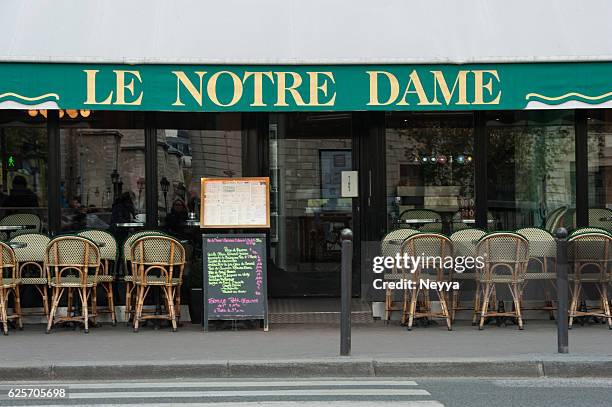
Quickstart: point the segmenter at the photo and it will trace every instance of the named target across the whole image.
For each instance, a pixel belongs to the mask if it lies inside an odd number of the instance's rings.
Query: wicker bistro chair
[[[569,313],[569,327],[571,328],[575,317],[593,316],[607,319],[609,328],[612,329],[612,316],[610,312],[610,307],[608,293],[608,286],[611,281],[609,264],[612,246],[612,236],[606,233],[598,232],[585,232],[575,234],[568,239],[568,259],[572,265],[572,273],[568,276],[571,283],[571,299]],[[585,283],[594,284],[598,290],[601,302],[601,309],[588,309],[585,305],[578,308]]]
[[[556,275],[556,264],[557,248],[555,239],[551,233],[543,229],[537,228],[521,228],[515,232],[525,237],[529,243],[529,257],[523,290],[530,281],[542,281],[544,285],[545,304],[543,307],[521,308],[524,310],[528,309],[541,310],[548,310],[550,314],[550,318],[554,320],[554,311],[555,309],[550,291],[549,286],[555,287]],[[535,272],[528,266],[535,263],[537,267]],[[549,263],[552,263],[552,271]]]
[[[597,233],[603,233],[608,235],[612,235],[611,234],[608,230],[602,228],[596,227],[583,227],[573,230],[568,236],[568,240],[572,237],[577,235],[586,233],[590,232]]]
[[[0,320],[4,335],[8,335],[8,321],[11,319],[17,319],[19,328],[23,329],[20,301],[19,284],[17,260],[13,249],[4,242],[0,242]],[[14,303],[13,312],[10,316],[8,313],[8,301],[11,293],[14,295]]]
[[[521,294],[528,262],[529,250],[529,244],[526,238],[516,233],[510,232],[493,232],[482,237],[479,241],[476,248],[476,255],[484,257],[484,266],[480,271],[477,277],[479,282],[479,289],[476,293],[474,323],[480,314],[479,329],[482,331],[486,317],[513,317],[517,319],[519,329],[523,330],[523,322],[521,312]],[[496,289],[496,284],[506,284],[510,291],[514,305],[514,310],[508,312],[499,310],[489,311],[489,303]]]
[[[101,264],[99,247],[90,239],[80,236],[66,235],[51,239],[45,251],[45,265],[49,278],[49,284],[53,290],[51,310],[49,316],[46,332],[50,333],[51,329],[55,324],[63,322],[83,322],[85,334],[89,332],[89,317],[96,317],[96,296],[91,294],[97,282],[97,278]],[[66,316],[59,317],[55,316],[61,298],[66,289],[68,293],[68,307]],[[77,291],[81,305],[81,315],[74,315],[72,308],[72,290]],[[92,315],[89,315],[88,308],[89,299],[91,299]]]
[[[476,242],[487,234],[482,229],[472,228],[459,230],[450,235],[450,239],[453,245],[454,256],[469,257],[476,258]],[[479,288],[479,279],[476,278],[476,273],[474,269],[466,270],[460,273],[453,270],[451,277],[451,281],[475,281],[477,292]],[[457,310],[471,310],[473,307],[461,307],[459,299],[460,290],[455,290],[453,293],[452,304],[452,311],[451,316],[454,322]]]
[[[409,237],[419,232],[418,230],[412,229],[398,229],[388,233],[382,238],[380,252],[383,257],[393,257],[400,252],[402,243]],[[385,295],[385,315],[384,319],[388,322],[391,318],[392,311],[402,311],[401,307],[397,308],[394,304],[394,290],[387,288]],[[390,273],[385,272],[383,275],[383,280],[388,281],[400,281],[403,275],[395,269]]]
[[[132,245],[139,237],[152,235],[157,236],[164,236],[165,234],[161,232],[153,230],[147,230],[134,233],[128,236],[123,245],[123,251],[122,249],[124,271],[123,274],[123,278],[125,285],[125,318],[127,325],[133,315],[132,300],[132,294],[135,290],[134,277],[133,271],[131,265],[131,249]]]
[[[35,214],[29,213],[17,213],[15,214],[11,214],[6,216],[0,220],[0,225],[5,226],[9,226],[30,225],[35,227],[32,229],[28,229],[18,230],[11,233],[11,238],[23,234],[36,233],[40,233],[42,226],[42,222],[39,216]],[[0,236],[1,240],[7,240],[7,234],[3,232],[0,232]]]
[[[415,228],[420,231],[437,232],[442,232],[443,227],[442,218],[441,214],[435,211],[427,209],[409,209],[402,212],[399,217],[399,228]],[[425,223],[418,227],[418,225],[408,224],[404,222],[407,220],[419,220],[432,219],[439,221],[432,223]]]
[[[131,263],[134,276],[134,283],[137,288],[137,296],[134,323],[134,332],[138,331],[140,321],[148,319],[165,319],[171,322],[173,332],[177,331],[178,318],[175,310],[180,308],[180,290],[182,283],[182,277],[185,264],[185,249],[178,241],[171,237],[159,235],[150,235],[138,238],[131,247]],[[144,300],[151,287],[159,287],[164,295],[166,313],[158,315],[154,314],[143,315]]]
[[[442,318],[446,320],[448,330],[452,330],[452,323],[448,304],[446,291],[435,289],[440,303],[441,312],[433,312],[429,296],[429,288],[421,287],[420,280],[429,280],[429,282],[451,282],[442,262],[434,261],[430,264],[423,264],[427,258],[432,256],[439,257],[443,260],[446,256],[453,256],[452,242],[446,236],[436,233],[424,232],[408,237],[402,245],[401,250],[402,257],[405,254],[412,257],[421,257],[422,261],[413,273],[403,270],[403,278],[413,282],[413,288],[404,290],[403,315],[402,322],[407,323],[407,329],[411,330],[415,318]],[[420,309],[417,309],[417,303],[420,294],[423,298]]]
[[[546,218],[545,225],[544,223],[544,228],[551,233],[554,233],[555,231],[560,225],[567,210],[567,206],[562,206],[550,212]]]
[[[612,210],[605,208],[588,208],[588,223],[589,227],[598,228],[605,230],[609,233],[612,229],[612,221],[604,219],[612,219]],[[574,212],[572,219],[572,225],[575,226],[576,224],[576,213]]]
[[[100,271],[97,277],[97,285],[94,286],[92,295],[96,296],[96,286],[101,285],[105,291],[107,302],[107,308],[98,308],[97,313],[110,313],[112,326],[115,326],[117,322],[114,303],[113,288],[115,280],[117,259],[118,257],[117,243],[113,235],[103,230],[86,230],[78,233],[78,236],[82,236],[90,239],[95,242],[104,242],[103,246],[99,247],[101,259],[101,264]]]
[[[48,319],[49,313],[48,290],[48,276],[44,267],[45,255],[45,250],[50,240],[46,235],[35,233],[28,233],[13,237],[10,242],[18,242],[25,243],[27,247],[19,248],[15,248],[14,250],[18,264],[18,276],[21,286],[32,286],[37,290],[42,299],[44,316]],[[41,315],[38,313],[32,313],[28,315]]]

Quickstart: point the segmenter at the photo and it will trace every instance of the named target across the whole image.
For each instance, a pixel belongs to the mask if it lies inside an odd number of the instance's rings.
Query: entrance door
[[[271,192],[270,271],[269,279],[270,293],[274,297],[313,296],[340,296],[341,246],[340,233],[343,228],[353,228],[353,209],[352,198],[341,198],[341,172],[353,169],[353,156],[350,114],[296,113],[270,114],[269,137],[269,172],[271,180]]]

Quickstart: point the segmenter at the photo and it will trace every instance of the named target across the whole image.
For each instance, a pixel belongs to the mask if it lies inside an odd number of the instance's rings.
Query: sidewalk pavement
[[[42,325],[27,325],[23,331],[11,330],[9,336],[0,337],[0,380],[78,380],[210,377],[339,377],[343,376],[424,377],[612,377],[612,332],[603,325],[576,326],[570,333],[570,355],[557,354],[556,325],[550,321],[528,321],[522,332],[514,326],[500,327],[491,325],[480,331],[466,322],[459,322],[450,333],[444,326],[416,327],[410,332],[396,323],[388,325],[379,322],[353,326],[351,357],[339,357],[339,325],[271,325],[269,333],[258,329],[221,329],[205,333],[196,325],[186,323],[174,334],[167,328],[143,327],[137,334],[123,324],[113,327],[106,325],[91,329],[88,335],[80,329],[56,328],[47,336]]]

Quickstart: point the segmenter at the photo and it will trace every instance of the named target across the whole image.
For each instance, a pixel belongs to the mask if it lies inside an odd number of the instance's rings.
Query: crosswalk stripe
[[[312,389],[310,390],[260,390],[242,391],[238,390],[226,391],[187,391],[157,392],[142,391],[132,392],[102,392],[80,393],[72,393],[68,396],[71,399],[133,398],[166,398],[170,397],[175,398],[214,397],[227,397],[284,396],[383,396],[430,396],[429,392],[425,390],[415,389]]]
[[[280,381],[272,382],[268,381],[230,382],[217,382],[213,381],[201,382],[194,382],[190,381],[182,382],[120,382],[98,383],[82,383],[66,384],[69,389],[117,389],[146,388],[148,389],[157,387],[168,388],[205,388],[209,387],[218,388],[261,387],[276,387],[280,386],[303,387],[326,386],[334,387],[345,386],[415,386],[418,384],[414,381],[376,381],[372,380],[362,381],[357,380],[353,381],[301,381]],[[48,385],[56,387],[56,385]]]
[[[354,401],[302,401],[298,402],[292,401],[263,401],[261,402],[222,402],[204,403],[198,402],[180,403],[181,407],[279,407],[372,407],[372,401]],[[432,400],[416,400],[412,401],[375,401],[376,407],[445,407],[442,403]],[[66,404],[37,404],[35,405],[26,405],[29,407],[66,407]],[[171,405],[179,405],[175,403],[146,403],[147,407],[167,407]],[[127,404],[96,404],[96,407],[125,407]],[[70,404],[70,407],[80,407],[91,406],[90,404]],[[18,407],[16,406],[5,406],[8,407]]]

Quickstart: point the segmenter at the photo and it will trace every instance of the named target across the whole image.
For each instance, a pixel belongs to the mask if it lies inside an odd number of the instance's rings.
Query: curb
[[[0,369],[0,381],[65,381],[88,380],[131,380],[193,378],[271,378],[370,377],[480,377],[513,378],[582,378],[587,377],[612,378],[612,360],[607,359],[603,361],[594,359],[564,360],[458,360],[451,361],[347,359],[335,358],[316,360],[245,361],[219,361],[167,364],[109,364],[87,365],[83,364],[34,367],[26,366],[6,366]]]

